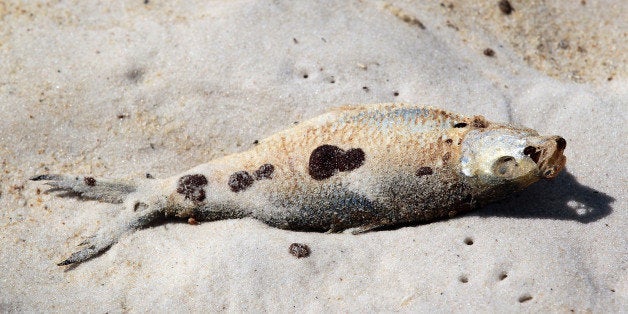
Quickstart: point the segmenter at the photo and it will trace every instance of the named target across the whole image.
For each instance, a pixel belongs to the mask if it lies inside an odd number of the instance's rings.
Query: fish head
[[[541,179],[554,179],[564,167],[567,159],[563,154],[566,146],[566,140],[559,136],[540,136],[535,130],[507,125],[494,125],[488,128],[479,128],[473,129],[467,133],[462,143],[462,147],[460,164],[462,173],[477,185],[484,185],[483,189],[497,190],[501,187],[507,187],[511,190],[520,190]]]

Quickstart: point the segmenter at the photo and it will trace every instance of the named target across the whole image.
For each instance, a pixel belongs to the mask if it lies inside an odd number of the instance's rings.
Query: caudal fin
[[[95,234],[87,238],[86,240],[79,244],[80,250],[73,253],[65,260],[56,265],[60,266],[68,265],[82,262],[92,258],[104,252],[125,235],[133,232],[136,230],[149,224],[159,217],[164,215],[157,210],[145,210],[141,213],[133,212],[122,210],[122,213],[113,221],[108,223]]]
[[[138,186],[123,182],[90,177],[55,174],[46,174],[32,177],[32,181],[46,181],[46,184],[52,187],[49,191],[62,191],[68,194],[74,194],[86,199],[91,199],[116,204],[125,203],[119,206],[119,210],[116,218],[103,223],[101,228],[93,235],[89,237],[79,245],[80,249],[68,258],[58,264],[60,266],[83,262],[104,252],[126,234],[146,226],[160,217],[164,217],[162,198],[154,198],[152,194],[138,191]]]

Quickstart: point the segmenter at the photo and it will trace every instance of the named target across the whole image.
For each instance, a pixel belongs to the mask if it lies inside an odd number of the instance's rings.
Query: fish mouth
[[[523,153],[531,158],[537,165],[539,171],[538,174],[541,178],[548,179],[552,179],[556,177],[565,166],[566,162],[566,158],[563,153],[566,147],[566,140],[559,136],[552,136],[550,137],[541,137],[529,140],[527,145],[524,150]]]

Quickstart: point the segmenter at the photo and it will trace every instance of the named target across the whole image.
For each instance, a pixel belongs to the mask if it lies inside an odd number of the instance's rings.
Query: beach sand
[[[277,311],[340,312],[388,311],[521,312],[624,312],[628,307],[628,248],[626,115],[628,111],[627,26],[628,1],[563,1],[555,3],[512,1],[510,14],[495,1],[426,1],[335,1],[317,5],[307,1],[112,1],[108,8],[95,1],[33,2],[1,1],[0,13],[0,312],[22,311],[55,312]],[[544,134],[559,134],[567,140],[567,168],[556,180],[540,182],[510,198],[463,216],[433,223],[358,235],[296,232],[274,229],[252,219],[218,221],[194,225],[178,222],[157,225],[126,236],[100,256],[77,266],[61,267],[55,265],[76,250],[77,244],[116,216],[115,208],[103,203],[55,197],[41,184],[27,179],[39,173],[87,174],[109,178],[168,177],[211,159],[251,148],[255,141],[339,105],[406,101],[470,115],[481,114],[492,120],[526,125]],[[308,244],[311,256],[297,259],[287,251],[292,242]]]

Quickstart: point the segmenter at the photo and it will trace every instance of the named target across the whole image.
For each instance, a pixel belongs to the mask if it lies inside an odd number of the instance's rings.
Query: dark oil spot
[[[488,127],[488,123],[489,124],[483,116],[475,116],[472,123],[472,126],[476,128],[484,128]]]
[[[359,148],[351,149],[346,152],[337,146],[331,145],[321,145],[314,150],[310,155],[308,171],[311,177],[316,180],[321,180],[326,179],[334,175],[338,171],[350,171],[358,168],[363,165],[365,159],[365,155],[362,149]]]
[[[306,244],[298,243],[292,243],[289,248],[289,253],[294,256],[298,258],[308,257],[310,254],[310,249]]]
[[[323,145],[318,147],[311,153],[309,161],[309,168],[308,170],[311,177],[316,180],[321,180],[326,179],[334,175],[334,174],[337,169],[337,162],[338,156],[343,155],[343,150],[336,146],[330,145]]]
[[[510,15],[514,9],[508,0],[501,0],[500,2],[499,0],[498,6],[501,12],[506,15]]]
[[[433,174],[433,171],[431,167],[421,167],[416,171],[416,175],[418,176],[422,176],[429,175]]]
[[[490,48],[486,48],[483,52],[484,55],[488,57],[493,57],[495,55],[495,51],[494,50]]]
[[[254,178],[248,172],[244,171],[239,171],[230,175],[228,183],[229,186],[233,192],[239,192],[244,190],[251,186],[254,182]]]
[[[444,143],[451,144],[453,143],[453,139],[448,139],[444,141],[446,142]]]
[[[350,149],[342,156],[338,159],[338,170],[342,172],[347,171],[351,171],[358,168],[363,165],[365,159],[365,155],[362,149],[358,148]]]
[[[452,127],[457,128],[463,128],[467,126],[467,123],[462,122],[454,124],[454,126]]]
[[[566,148],[566,144],[567,144],[565,139],[561,137],[560,136],[557,140],[556,138],[557,148],[559,150],[564,150]]]
[[[85,177],[84,179],[84,183],[88,186],[93,186],[91,187],[95,186],[96,182],[96,180],[92,177]]]
[[[190,199],[199,202],[203,201],[206,197],[204,189],[204,186],[207,185],[208,181],[204,175],[198,174],[192,175],[186,175],[181,177],[178,181],[177,189],[177,193],[185,195],[185,199]]]
[[[255,179],[259,180],[262,179],[272,179],[272,175],[274,171],[275,167],[271,164],[264,164],[258,168],[254,173]]]

